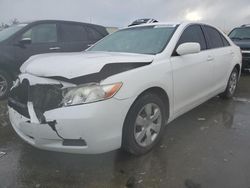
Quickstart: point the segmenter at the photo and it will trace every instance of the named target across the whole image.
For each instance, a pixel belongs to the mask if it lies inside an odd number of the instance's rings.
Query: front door
[[[48,53],[55,52],[59,52],[61,51],[61,47],[59,42],[58,41],[57,23],[44,23],[33,26],[22,34],[19,38],[19,40],[26,39],[30,39],[32,43],[16,46],[16,57],[20,65],[27,60],[30,56],[38,54]]]
[[[174,111],[175,117],[180,115],[192,108],[198,104],[204,101],[211,91],[211,85],[212,67],[214,59],[210,53],[207,49],[207,47],[204,35],[201,29],[200,25],[195,24],[187,27],[184,31],[179,40],[176,47],[183,43],[190,42],[195,42],[200,44],[201,48],[201,52],[193,54],[189,54],[180,56],[174,52],[171,61],[173,73],[174,93]]]

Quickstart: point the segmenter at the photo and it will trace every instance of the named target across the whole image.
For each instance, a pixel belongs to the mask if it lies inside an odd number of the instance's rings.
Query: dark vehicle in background
[[[154,19],[150,18],[143,18],[145,19],[140,19],[136,20],[129,25],[128,26],[128,27],[142,24],[153,23],[157,23],[158,21]]]
[[[242,70],[250,70],[250,24],[246,24],[248,25],[243,25],[240,27],[235,28],[230,32],[229,36],[233,42],[241,48],[242,52]]]
[[[77,22],[66,21],[52,20],[45,20],[41,21],[37,21],[29,23],[23,23],[15,25],[1,31],[0,32],[0,100],[6,97],[12,85],[12,82],[15,78],[19,72],[20,67],[27,59],[33,55],[46,53],[57,52],[79,52],[84,50],[108,34],[106,28],[102,26],[92,24]]]

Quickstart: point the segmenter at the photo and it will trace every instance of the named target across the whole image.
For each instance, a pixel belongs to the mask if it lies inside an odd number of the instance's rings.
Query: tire
[[[221,94],[220,93],[220,97],[224,98],[225,99],[229,99],[233,97],[236,89],[237,88],[239,73],[237,69],[235,68],[234,68],[230,75],[227,85],[227,87],[225,91]]]
[[[136,100],[130,109],[126,117],[124,124],[123,131],[122,144],[122,148],[128,152],[135,155],[141,155],[146,153],[150,151],[157,143],[160,139],[162,135],[166,118],[166,109],[163,101],[160,97],[155,94],[151,93],[145,93]]]
[[[11,87],[12,85],[12,80],[10,76],[6,71],[2,70],[0,70],[0,100],[1,100],[5,99],[8,95]]]

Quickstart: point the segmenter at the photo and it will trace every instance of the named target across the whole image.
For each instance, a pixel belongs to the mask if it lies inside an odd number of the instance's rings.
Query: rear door
[[[27,38],[31,39],[31,44],[27,44],[23,46],[16,46],[16,56],[18,60],[18,62],[22,63],[28,59],[29,57],[33,55],[47,53],[52,52],[56,52],[60,51],[60,45],[58,42],[58,35],[57,24],[55,23],[40,23],[42,24],[37,24],[33,26],[32,26],[21,34],[22,35],[18,37],[18,40],[22,40],[23,38]]]
[[[213,69],[212,73],[213,83],[212,85],[215,91],[220,90],[224,88],[228,80],[228,76],[231,71],[230,68],[232,64],[233,59],[233,52],[232,48],[229,43],[219,31],[213,27],[204,25],[202,27],[205,34],[207,40],[209,52],[210,50],[214,59]]]
[[[89,43],[90,43],[88,39],[87,32],[83,24],[73,23],[60,23],[59,26],[60,40],[63,52],[79,52],[84,50],[88,47]]]
[[[174,52],[171,58],[172,67],[173,71],[174,93],[174,109],[175,117],[187,111],[207,99],[208,96],[211,92],[212,69],[213,59],[209,50],[207,50],[207,46],[203,32],[200,25],[196,24],[187,27],[182,34],[176,46],[176,48],[181,44],[188,42],[196,42],[200,44],[201,48],[201,52],[197,53],[180,56]]]

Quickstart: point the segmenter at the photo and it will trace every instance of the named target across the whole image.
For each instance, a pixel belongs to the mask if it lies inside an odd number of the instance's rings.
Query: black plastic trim
[[[87,146],[86,141],[82,139],[64,139],[62,145],[65,146]]]
[[[117,74],[130,70],[144,66],[151,64],[153,62],[148,62],[144,63],[113,63],[104,65],[100,72],[95,73],[82,76],[71,79],[68,79],[64,77],[57,76],[51,77],[46,77],[49,78],[67,82],[72,83],[77,85],[82,84],[94,82],[99,82],[113,75]]]

